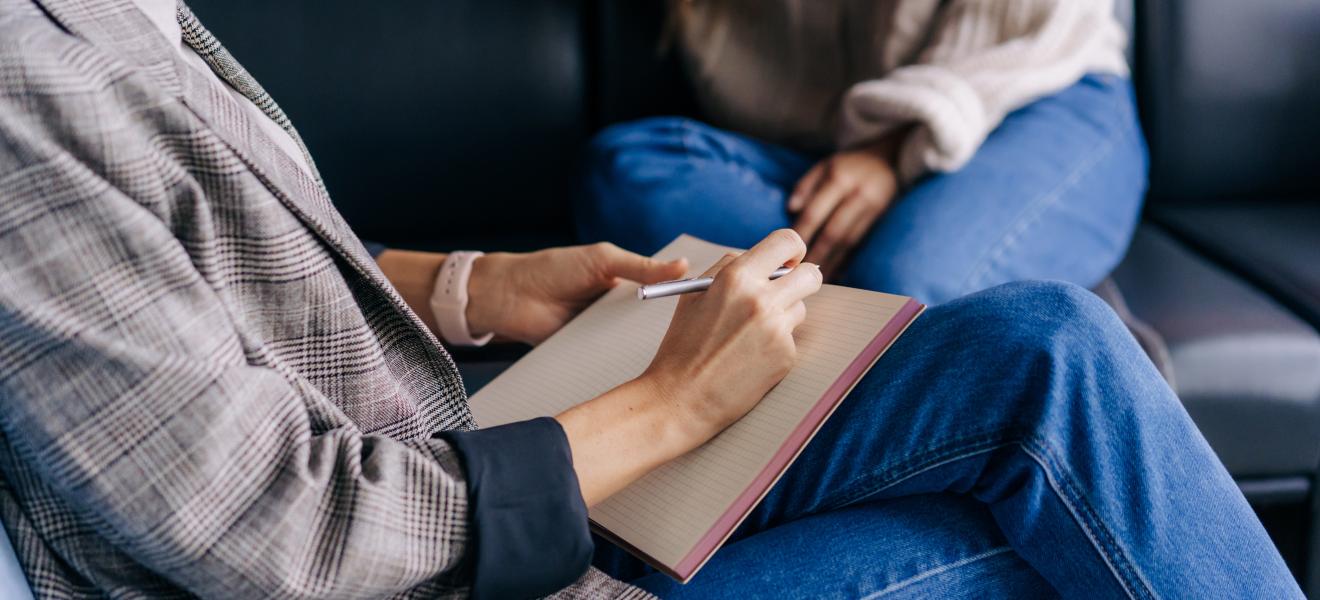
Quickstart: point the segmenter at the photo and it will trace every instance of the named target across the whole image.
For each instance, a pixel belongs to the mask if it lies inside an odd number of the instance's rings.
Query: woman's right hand
[[[819,290],[823,279],[817,265],[799,264],[807,249],[796,231],[778,230],[744,254],[726,257],[706,272],[716,280],[707,292],[682,296],[670,327],[653,361],[644,374],[557,416],[571,447],[574,466],[585,503],[592,507],[653,469],[697,447],[748,412],[794,365],[797,350],[791,333],[805,319],[804,299]],[[778,281],[768,279],[773,270],[783,265],[799,266]]]
[[[703,442],[746,414],[795,365],[796,349],[793,332],[806,318],[805,298],[817,292],[823,283],[819,266],[800,262],[807,251],[802,238],[792,229],[777,230],[742,255],[727,255],[704,274],[716,278],[707,292],[683,295],[655,358],[641,378],[650,381],[679,412],[679,416]],[[784,265],[797,267],[787,275],[773,281],[768,278],[774,270]]]

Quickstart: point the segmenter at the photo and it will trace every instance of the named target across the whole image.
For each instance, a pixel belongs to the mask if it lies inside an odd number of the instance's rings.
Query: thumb
[[[638,257],[641,259],[639,268],[632,274],[621,274],[620,276],[637,282],[646,284],[678,279],[684,276],[688,269],[688,261],[684,258],[680,258],[669,261],[661,261],[647,257]]]
[[[686,273],[688,266],[686,259],[682,258],[669,261],[662,261],[637,254],[611,246],[607,248],[607,255],[604,261],[606,271],[610,276],[629,280],[640,283],[652,283],[680,278]]]

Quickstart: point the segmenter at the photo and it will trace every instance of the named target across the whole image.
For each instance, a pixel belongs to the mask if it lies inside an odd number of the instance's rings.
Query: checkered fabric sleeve
[[[49,492],[73,514],[69,523],[88,522],[103,541],[96,554],[122,553],[191,592],[208,597],[376,596],[403,591],[439,577],[459,581],[469,538],[467,495],[460,462],[449,444],[439,439],[398,440],[364,433],[350,422],[315,418],[308,406],[331,406],[318,391],[272,366],[259,366],[246,354],[243,333],[210,283],[201,277],[181,244],[153,214],[62,151],[29,134],[12,105],[0,104],[0,236],[0,401],[5,445],[44,489],[21,492],[32,498]]]
[[[475,432],[460,376],[449,355],[392,288],[335,209],[323,186],[274,146],[220,82],[198,75],[137,8],[126,0],[0,0],[0,516],[38,598],[458,597],[506,591],[571,598],[644,597],[645,593],[585,566],[591,545],[564,434],[552,420],[529,422],[512,430]],[[261,90],[199,23],[190,22],[187,38],[235,88],[259,97]],[[272,100],[261,102],[268,115],[281,116]],[[540,478],[516,469],[536,463]],[[484,528],[481,519],[499,520],[502,528]]]

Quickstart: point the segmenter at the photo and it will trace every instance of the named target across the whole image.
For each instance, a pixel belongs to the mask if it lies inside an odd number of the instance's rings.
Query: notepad
[[[794,369],[745,416],[699,448],[660,467],[588,510],[594,530],[671,576],[685,583],[703,566],[779,478],[844,397],[925,307],[910,298],[825,284],[819,293],[806,300],[807,318],[794,334],[799,355]],[[673,315],[677,297],[638,301],[635,284],[624,284],[610,291],[472,397],[471,410],[479,426],[486,427],[559,414],[641,374],[654,356]],[[703,272],[730,249],[683,235],[655,255],[662,261],[687,256],[693,277]]]

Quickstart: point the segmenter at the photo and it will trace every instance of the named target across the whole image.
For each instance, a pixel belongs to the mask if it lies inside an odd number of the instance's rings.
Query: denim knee
[[[1085,322],[1108,321],[1115,318],[1113,311],[1104,301],[1090,291],[1074,283],[1050,280],[1042,281],[1034,280],[1005,283],[991,288],[988,292],[999,296],[1005,301],[1033,305],[1064,318],[1069,322]]]
[[[684,147],[684,118],[658,117],[614,125],[598,133],[587,145],[583,159],[583,174],[575,208],[579,238],[587,242],[637,235],[625,226],[648,217],[647,212],[653,208],[640,200],[646,196],[637,192],[651,188],[654,178],[664,176],[666,158],[681,154]]]
[[[1128,358],[1133,351],[1141,352],[1115,313],[1104,301],[1086,289],[1071,283],[1052,281],[1026,281],[1003,284],[951,302],[946,305],[955,322],[951,327],[974,333],[978,340],[995,346],[1017,363],[1032,363],[1038,377],[1067,377],[1069,370],[1081,368],[1117,354]]]
[[[656,117],[609,126],[595,135],[585,149],[584,164],[589,178],[609,182],[620,186],[629,184],[631,178],[648,172],[643,167],[654,161],[685,155],[690,142],[689,119],[677,117]]]
[[[649,152],[659,148],[682,147],[685,143],[684,139],[687,134],[688,119],[680,117],[653,117],[635,121],[631,121],[612,125],[602,130],[591,139],[586,148],[586,163],[589,169],[602,169],[611,170],[616,168],[618,159],[630,152]]]
[[[966,313],[967,322],[959,323],[998,348],[1008,360],[996,362],[1005,370],[1003,380],[1018,379],[1024,387],[1020,395],[1022,413],[1030,413],[1038,424],[1087,421],[1087,428],[1109,428],[1123,421],[1138,427],[1143,419],[1160,420],[1154,414],[1168,414],[1169,407],[1151,399],[1163,398],[1177,405],[1176,397],[1167,390],[1166,384],[1119,318],[1105,302],[1086,289],[1070,283],[1031,281],[1004,284],[950,303],[948,306],[967,305],[954,313]]]

